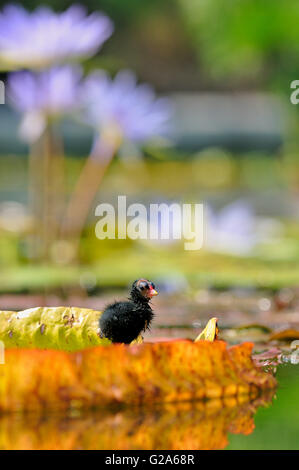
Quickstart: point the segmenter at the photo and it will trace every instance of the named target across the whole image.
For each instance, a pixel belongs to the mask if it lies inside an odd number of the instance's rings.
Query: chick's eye
[[[144,282],[143,282],[139,284],[140,289],[143,290],[147,288],[148,288],[148,284]]]
[[[155,289],[155,285],[152,281],[151,284],[151,285],[153,289]]]

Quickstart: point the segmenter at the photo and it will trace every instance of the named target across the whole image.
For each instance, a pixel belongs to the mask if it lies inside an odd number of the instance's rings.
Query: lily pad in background
[[[251,341],[256,343],[260,342],[264,342],[268,341],[271,333],[272,333],[272,329],[264,325],[256,324],[249,324],[251,325],[246,325],[234,328],[223,329],[220,334],[220,338],[233,344],[237,344],[243,341]]]
[[[290,328],[288,329],[286,329],[275,332],[272,333],[269,338],[270,341],[278,340],[285,341],[290,341],[298,339],[299,341],[299,330],[298,330]]]

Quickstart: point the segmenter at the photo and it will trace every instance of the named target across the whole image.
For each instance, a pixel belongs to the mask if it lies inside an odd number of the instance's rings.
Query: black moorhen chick
[[[121,302],[116,302],[106,307],[100,318],[99,324],[102,335],[110,340],[114,343],[122,343],[129,344],[139,336],[141,332],[149,328],[154,315],[154,313],[149,304],[152,297],[158,295],[155,286],[152,282],[145,279],[138,279],[132,285],[129,301]]]

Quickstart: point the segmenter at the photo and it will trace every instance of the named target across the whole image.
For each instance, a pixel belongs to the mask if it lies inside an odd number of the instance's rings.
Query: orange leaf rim
[[[0,365],[0,411],[21,410],[34,410],[82,408],[91,408],[120,403],[141,404],[170,402],[229,397],[243,395],[249,395],[255,398],[261,390],[276,388],[276,381],[274,377],[256,367],[251,357],[253,343],[245,343],[231,347],[221,341],[210,342],[202,341],[195,343],[186,339],[167,342],[155,343],[147,343],[130,347],[122,345],[101,346],[70,353],[65,351],[47,350],[12,349],[5,352],[5,364]]]

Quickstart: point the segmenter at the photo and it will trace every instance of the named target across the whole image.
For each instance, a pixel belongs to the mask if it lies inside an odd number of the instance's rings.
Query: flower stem
[[[117,150],[118,146],[117,142],[103,140],[97,140],[91,153],[83,167],[73,192],[70,198],[61,231],[62,238],[71,238],[74,243],[74,248],[78,256],[79,241],[92,204],[95,198],[103,178]]]
[[[64,198],[64,179],[63,156],[63,147],[60,140],[53,123],[48,122],[47,126],[39,139],[32,144],[30,153],[29,166],[30,204],[35,223],[34,236],[31,245],[31,256],[37,261],[49,262],[51,259],[51,249],[53,244],[57,238],[60,221],[62,219]]]

